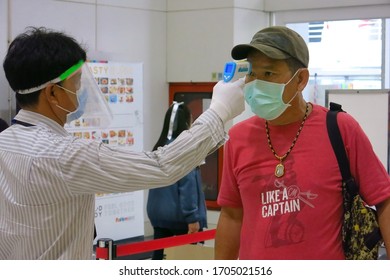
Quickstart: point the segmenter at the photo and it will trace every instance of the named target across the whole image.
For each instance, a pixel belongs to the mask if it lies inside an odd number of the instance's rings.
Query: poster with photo
[[[112,113],[113,117],[111,124],[107,127],[99,127],[99,120],[88,118],[81,118],[69,124],[65,128],[76,137],[100,141],[107,145],[137,151],[142,151],[143,147],[143,125],[142,121],[143,109],[143,67],[142,63],[129,63],[106,61],[88,61],[88,66],[104,99],[107,103]],[[112,194],[96,194],[95,217],[95,222],[97,230],[97,236],[95,243],[100,238],[110,238],[114,240],[121,240],[144,235],[143,200],[143,191],[137,191],[135,192]]]

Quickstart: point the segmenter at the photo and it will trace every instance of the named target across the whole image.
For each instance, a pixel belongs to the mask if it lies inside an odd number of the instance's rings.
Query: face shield
[[[107,103],[89,69],[86,63],[84,63],[81,68],[81,73],[80,86],[76,93],[77,97],[77,104],[75,104],[76,110],[71,112],[67,116],[67,125],[71,127],[76,127],[80,126],[98,128],[107,128],[110,124],[113,118],[112,113]],[[73,77],[69,77],[70,80]]]

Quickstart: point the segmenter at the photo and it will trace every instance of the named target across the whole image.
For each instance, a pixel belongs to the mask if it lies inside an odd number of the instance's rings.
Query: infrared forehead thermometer
[[[239,61],[235,61],[227,62],[224,69],[223,78],[224,82],[233,82],[243,77],[251,72],[251,63],[246,60],[241,60]]]

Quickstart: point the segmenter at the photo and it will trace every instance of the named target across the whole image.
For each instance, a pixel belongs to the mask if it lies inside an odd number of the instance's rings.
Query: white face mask
[[[297,96],[298,90],[288,103],[284,103],[283,99],[283,95],[285,87],[295,76],[299,70],[298,70],[288,82],[284,84],[282,83],[277,83],[269,82],[257,79],[248,83],[244,87],[244,93],[245,99],[247,103],[250,107],[253,113],[264,119],[269,120],[273,120],[280,116],[290,106],[290,102]]]

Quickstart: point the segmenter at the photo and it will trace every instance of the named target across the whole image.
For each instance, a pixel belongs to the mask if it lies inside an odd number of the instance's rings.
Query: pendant
[[[279,178],[283,176],[285,172],[284,172],[285,170],[284,165],[281,163],[277,164],[277,165],[275,169],[275,176]]]

